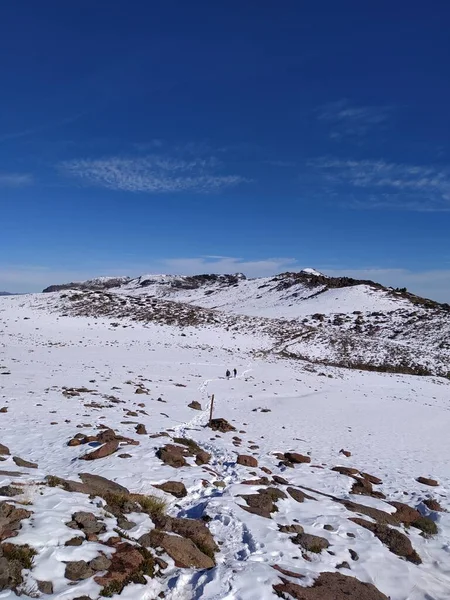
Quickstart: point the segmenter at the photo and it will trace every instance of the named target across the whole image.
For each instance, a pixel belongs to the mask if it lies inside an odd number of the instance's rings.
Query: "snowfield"
[[[411,349],[411,355],[428,338],[429,348],[421,351],[437,364],[448,356],[435,350],[445,339],[447,323],[440,313],[416,307],[417,316],[402,317],[402,311],[410,311],[409,301],[361,286],[329,290],[314,297],[294,286],[284,291],[260,288],[260,299],[251,280],[241,280],[236,287],[176,291],[176,299],[159,284],[138,289],[132,281],[111,292],[61,292],[0,298],[0,442],[10,453],[1,451],[1,502],[30,512],[16,529],[4,524],[0,508],[0,534],[4,544],[28,545],[36,550],[31,567],[22,571],[20,584],[13,585],[0,556],[0,598],[14,598],[20,593],[55,599],[100,598],[106,588],[96,580],[111,570],[120,548],[141,548],[144,535],[164,529],[158,518],[135,505],[125,515],[114,513],[103,495],[71,491],[54,478],[81,482],[80,473],[100,475],[132,492],[164,499],[169,517],[204,520],[217,546],[212,559],[191,541],[201,560],[214,560],[211,568],[187,567],[154,544],[147,549],[163,562],[138,583],[127,580],[120,595],[114,587],[108,589],[112,597],[141,600],[163,597],[169,600],[263,600],[277,598],[322,598],[299,595],[298,587],[313,590],[320,574],[329,573],[374,585],[373,599],[410,600],[448,600],[450,596],[450,435],[450,381],[445,377],[363,371],[319,364],[328,354],[335,359],[328,342],[336,328],[353,337],[353,320],[362,316],[361,329],[378,327],[375,339]],[[85,454],[106,447],[93,439],[102,431],[113,430],[121,443],[111,454],[94,460],[81,460]],[[107,560],[103,571],[87,570],[79,579],[66,576],[77,560],[89,563],[101,555]],[[167,444],[191,451],[180,467],[163,462],[161,451]],[[311,338],[302,329],[279,338],[271,329],[289,331],[284,320],[307,318]],[[208,427],[211,397],[214,393],[214,417],[224,419],[236,429],[223,434]],[[81,510],[102,524],[95,534],[74,524],[73,516]],[[154,486],[169,482],[183,482],[187,493],[179,498]],[[155,300],[166,311],[156,319],[136,317]],[[222,312],[187,313],[186,304]],[[187,542],[185,533],[167,530],[163,535]],[[78,435],[92,436],[91,442],[67,444]],[[339,312],[353,317],[351,321],[333,325]],[[313,327],[315,313],[327,315],[321,327]],[[225,379],[225,370],[237,368],[238,378]],[[357,586],[347,600],[365,598]],[[183,304],[183,326],[173,300]],[[418,477],[437,481],[436,487],[417,482]],[[83,539],[81,545],[64,545],[78,535]],[[239,465],[238,454],[256,459]],[[373,344],[367,352],[375,356],[382,346]],[[37,582],[52,583],[43,593]],[[187,406],[194,401],[200,402],[201,411]],[[391,339],[393,322],[399,332]],[[198,451],[210,456],[199,461]]]

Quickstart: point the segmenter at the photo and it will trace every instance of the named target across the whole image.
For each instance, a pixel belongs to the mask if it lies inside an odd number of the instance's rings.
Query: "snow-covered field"
[[[0,410],[0,442],[11,450],[0,466],[1,487],[13,484],[22,488],[22,494],[1,499],[32,512],[11,543],[28,544],[37,550],[32,569],[24,572],[23,590],[35,594],[37,581],[52,581],[54,591],[46,597],[70,600],[85,596],[98,599],[101,589],[92,576],[75,582],[65,578],[65,561],[89,561],[102,553],[113,557],[115,547],[104,545],[117,527],[117,520],[104,510],[104,501],[43,483],[48,475],[77,481],[79,472],[98,474],[124,486],[133,493],[165,497],[170,516],[206,519],[219,549],[212,569],[179,568],[163,553],[168,566],[146,584],[129,583],[120,594],[122,598],[148,600],[164,593],[167,600],[263,600],[276,597],[273,586],[285,580],[301,586],[312,586],[320,572],[340,573],[371,584],[392,600],[448,600],[450,596],[450,513],[429,510],[422,500],[433,498],[450,511],[450,381],[443,378],[373,373],[317,366],[297,360],[281,359],[265,352],[272,344],[265,335],[213,326],[183,327],[102,318],[65,316],[53,310],[56,294],[0,298]],[[373,524],[373,518],[344,502],[348,501],[395,514],[391,501],[406,503],[437,524],[437,534],[426,536],[416,527],[398,523],[392,527],[406,536],[423,562],[416,564],[395,554],[370,531],[349,519],[362,517]],[[66,445],[77,434],[98,435],[100,426],[108,426],[119,435],[138,441],[140,445],[127,445],[105,458],[85,462],[79,458],[94,447]],[[186,466],[176,468],[162,462],[155,453],[173,438],[190,438],[211,455],[209,463],[197,466],[194,457],[188,457]],[[66,525],[76,511],[89,511],[105,521],[106,531],[79,546],[64,546],[77,533]],[[246,512],[244,495],[255,495],[269,484],[281,494],[269,518]],[[356,479],[332,470],[336,466],[352,467],[382,480],[372,488],[387,499],[349,493]],[[320,552],[309,551],[278,527],[299,524],[305,532],[325,539],[330,545]],[[134,512],[126,516],[134,525],[126,533],[133,541],[156,527],[147,514]],[[237,431],[220,434],[207,427],[211,395],[215,395],[214,416],[225,418]],[[179,499],[154,487],[167,481],[183,482],[188,494]],[[286,466],[274,455],[292,452],[311,457],[311,462]],[[238,453],[256,458],[257,467],[236,464]],[[12,456],[36,463],[38,468],[17,467]],[[439,485],[433,488],[416,481],[419,476],[437,480]],[[225,370],[237,368],[238,378],[225,379]],[[14,591],[3,589],[0,598],[15,598]],[[187,407],[193,401],[201,402],[202,411]],[[65,388],[87,389],[71,396]],[[146,434],[136,433],[137,424],[145,425]],[[289,485],[272,480],[274,475],[285,478]],[[268,483],[242,483],[267,477]],[[298,491],[312,496],[298,502]],[[321,306],[307,312],[326,312]],[[149,437],[162,432],[165,437]]]

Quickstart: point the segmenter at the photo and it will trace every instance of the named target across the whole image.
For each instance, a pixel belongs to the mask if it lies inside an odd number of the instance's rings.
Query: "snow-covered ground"
[[[392,600],[448,600],[450,596],[450,513],[429,511],[421,501],[432,496],[448,510],[450,485],[450,381],[442,378],[373,373],[315,366],[266,354],[271,342],[265,335],[213,326],[183,327],[102,318],[65,316],[53,311],[54,296],[32,295],[0,298],[0,409],[0,442],[12,451],[0,465],[0,487],[14,482],[23,485],[26,508],[33,512],[12,543],[32,545],[38,551],[32,571],[25,576],[30,590],[36,580],[53,581],[53,593],[46,597],[69,600],[85,595],[97,598],[101,588],[91,578],[73,585],[64,577],[65,561],[90,560],[106,547],[98,542],[88,542],[76,547],[63,546],[75,533],[65,525],[74,511],[83,510],[105,516],[102,508],[83,495],[41,485],[48,474],[77,481],[79,471],[98,474],[125,486],[132,492],[165,496],[169,515],[196,518],[210,516],[209,527],[220,547],[214,568],[202,571],[176,568],[171,560],[163,575],[145,585],[129,584],[120,597],[148,600],[163,591],[167,600],[264,600],[276,597],[272,586],[281,580],[275,565],[305,577],[291,580],[303,586],[312,585],[320,571],[336,572],[339,563],[348,563],[338,571],[372,584]],[[438,534],[423,538],[419,529],[399,527],[422,559],[420,566],[395,555],[370,532],[348,519],[361,516],[319,492],[393,513],[395,509],[387,501],[403,501],[437,522]],[[299,503],[287,493],[269,519],[245,511],[242,494],[253,494],[263,487],[241,483],[268,475],[267,470],[288,480],[290,485],[310,488],[313,499]],[[123,448],[130,458],[120,458],[117,453],[99,460],[79,461],[87,447],[66,445],[77,433],[96,434],[98,425],[105,425],[140,443]],[[155,451],[171,439],[149,437],[160,432],[193,439],[212,456],[209,465],[198,466],[191,458],[187,467],[174,468],[161,462]],[[375,488],[386,496],[386,500],[349,493],[354,480],[330,469],[336,466],[353,467],[383,480]],[[307,533],[326,538],[331,546],[320,553],[303,552],[278,525],[301,524]],[[215,416],[227,419],[237,431],[219,435],[207,427],[211,394],[215,395]],[[184,482],[188,495],[180,500],[152,487],[168,480]],[[148,515],[134,514],[129,517],[136,525],[127,534],[135,540],[154,527]],[[285,467],[274,454],[289,451],[311,456],[311,463]],[[251,468],[236,464],[238,453],[255,457],[259,466]],[[12,455],[38,464],[37,470],[15,466]],[[438,487],[429,487],[415,481],[420,476],[438,480]],[[326,311],[325,306],[311,308],[322,296],[309,300],[308,314]],[[71,398],[63,394],[65,387],[89,389]],[[204,297],[209,306],[217,306],[218,294]],[[238,369],[238,377],[225,380],[225,370]],[[144,424],[148,435],[136,435],[136,423]],[[187,405],[196,399],[204,410],[196,412]],[[336,302],[345,290],[330,290]],[[15,598],[12,591],[4,590],[0,598]],[[106,517],[108,537],[115,524]],[[342,448],[352,453],[349,458],[339,453]],[[349,550],[355,551],[360,559],[352,560]],[[358,295],[358,287],[345,291]],[[135,394],[142,387],[149,393]],[[253,313],[250,303],[244,310]]]

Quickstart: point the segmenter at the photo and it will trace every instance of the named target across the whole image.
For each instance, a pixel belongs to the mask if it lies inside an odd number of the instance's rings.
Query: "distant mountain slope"
[[[47,293],[67,290],[72,289],[100,290],[104,289],[117,288],[129,282],[132,279],[128,277],[100,277],[93,279],[80,282],[72,282],[64,284],[60,284],[52,285],[44,289],[42,293]]]
[[[4,292],[0,291],[0,296],[6,296],[17,295],[16,293],[6,292]]]

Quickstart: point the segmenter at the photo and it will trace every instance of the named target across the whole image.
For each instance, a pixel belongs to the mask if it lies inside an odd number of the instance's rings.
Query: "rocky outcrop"
[[[282,577],[281,578],[282,583],[273,585],[273,588],[277,596],[286,600],[389,600],[389,598],[378,590],[374,585],[360,581],[353,577],[347,576],[337,573],[324,572],[319,575],[312,587],[304,587],[290,581]]]

